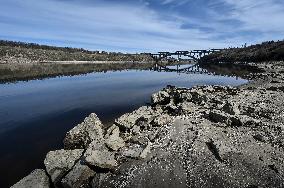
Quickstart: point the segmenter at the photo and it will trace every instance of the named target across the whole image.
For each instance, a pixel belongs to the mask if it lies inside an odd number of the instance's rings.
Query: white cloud
[[[284,7],[283,2],[281,3],[276,0],[237,0],[239,1],[233,0],[222,0],[226,3],[234,7],[233,8],[230,17],[237,20],[241,21],[245,25],[241,28],[245,30],[253,29],[264,32],[279,32],[283,33],[284,29]]]
[[[185,17],[173,12],[165,19],[158,10],[150,9],[145,0],[138,6],[134,4],[102,3],[97,3],[94,0],[92,5],[88,6],[70,1],[39,0],[10,0],[1,3],[0,12],[0,36],[5,36],[8,38],[27,39],[37,41],[57,41],[64,45],[90,48],[95,50],[122,51],[152,51],[175,50],[183,50],[201,48],[215,48],[239,45],[247,42],[247,38],[242,36],[234,35],[234,31],[248,31],[256,29],[264,32],[269,31],[263,27],[263,18],[258,18],[257,14],[263,10],[264,5],[253,6],[246,1],[218,0],[233,7],[233,11],[228,15],[224,16],[219,12],[215,12],[209,9],[208,10],[212,18],[201,20],[189,16]],[[274,21],[264,24],[270,24],[270,30],[282,32],[284,30],[283,25],[279,26],[277,23],[282,16],[281,9],[275,6],[271,6],[268,11],[273,17]],[[228,19],[238,20],[245,24],[237,28],[221,22]],[[198,27],[208,27],[214,29],[211,31],[204,31]],[[198,26],[184,28],[183,25],[190,23]],[[163,0],[164,3],[176,2],[176,0]],[[270,34],[266,34],[261,37],[269,38]],[[250,0],[251,4],[257,0]],[[252,7],[249,11],[246,7]],[[264,0],[260,0],[263,4]]]

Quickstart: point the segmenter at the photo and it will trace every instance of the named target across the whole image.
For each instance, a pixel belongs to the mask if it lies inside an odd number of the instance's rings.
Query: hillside
[[[32,62],[55,61],[148,61],[153,60],[148,55],[136,54],[110,53],[107,52],[91,51],[79,48],[59,47],[49,46],[30,43],[17,42],[0,40],[0,63],[27,63]]]
[[[241,48],[233,48],[222,50],[224,51],[214,53],[204,57],[202,59],[203,62],[254,62],[275,61],[280,61],[284,60],[284,41],[278,41],[276,42],[272,41],[268,41],[270,42],[265,42],[247,47]]]

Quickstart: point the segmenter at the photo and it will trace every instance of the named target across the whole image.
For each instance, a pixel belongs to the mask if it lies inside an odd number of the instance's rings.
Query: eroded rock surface
[[[103,126],[96,114],[92,113],[87,117],[85,118],[84,122],[83,122],[72,129],[67,133],[65,138],[64,141],[64,148],[67,149],[82,149],[87,147],[89,143],[90,143],[94,140],[98,140],[103,139],[103,133],[102,126]]]
[[[49,180],[49,178],[46,173],[45,170],[39,169],[37,169],[32,172],[32,173],[27,176],[11,187],[12,188],[51,188]]]
[[[132,127],[140,121],[143,122],[150,123],[153,119],[156,114],[154,113],[156,113],[151,107],[143,106],[131,113],[124,114],[124,115],[119,118],[115,121],[116,125],[117,125],[123,130],[131,129]]]
[[[114,125],[115,126],[110,127],[109,131],[108,129],[109,134],[106,135],[106,139],[105,141],[107,146],[111,149],[115,151],[116,151],[121,148],[124,147],[125,143],[123,139],[120,136],[120,132],[119,127],[118,127]]]
[[[97,167],[105,169],[112,169],[116,167],[118,165],[116,160],[115,159],[114,153],[111,152],[106,149],[99,149],[101,150],[95,149],[90,149],[92,148],[88,149],[87,150],[85,154],[85,159],[88,165]]]
[[[45,159],[44,162],[47,172],[56,186],[58,186],[61,180],[66,174],[69,170],[71,170],[77,161],[81,158],[83,151],[82,149],[76,149],[74,150],[61,150],[51,151],[47,154]]]
[[[72,169],[61,181],[63,187],[66,188],[87,188],[91,186],[90,182],[94,177],[96,173],[85,164],[84,165],[83,161],[78,161]]]

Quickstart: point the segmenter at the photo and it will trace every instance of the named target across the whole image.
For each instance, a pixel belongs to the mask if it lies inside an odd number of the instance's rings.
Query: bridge
[[[210,49],[208,50],[197,50],[185,51],[167,52],[149,53],[144,53],[142,54],[149,55],[157,62],[160,61],[165,58],[167,58],[167,59],[172,56],[177,56],[178,61],[182,56],[187,57],[188,57],[196,62],[198,62],[202,56],[208,55],[212,53],[221,51],[224,49]]]
[[[159,72],[173,72],[189,74],[200,74],[215,75],[215,73],[214,72],[210,72],[207,70],[200,67],[199,64],[195,64],[184,68],[181,68],[180,65],[170,66],[171,67],[163,66],[162,66],[156,63],[151,69],[151,70]]]

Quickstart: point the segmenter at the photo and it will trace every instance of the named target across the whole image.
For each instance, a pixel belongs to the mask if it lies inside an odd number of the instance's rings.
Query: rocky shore
[[[13,188],[26,187],[48,188],[53,187],[75,188],[88,187],[280,187],[284,187],[284,66],[283,62],[271,62],[254,65],[263,70],[263,73],[252,73],[246,76],[252,79],[250,83],[239,87],[219,86],[199,86],[191,88],[177,88],[173,86],[168,86],[162,90],[152,95],[152,104],[148,106],[143,106],[131,113],[125,114],[116,120],[112,126],[107,127],[102,124],[96,114],[91,114],[81,123],[68,132],[64,140],[64,149],[49,152],[44,161],[45,169],[37,169],[14,185]]]

